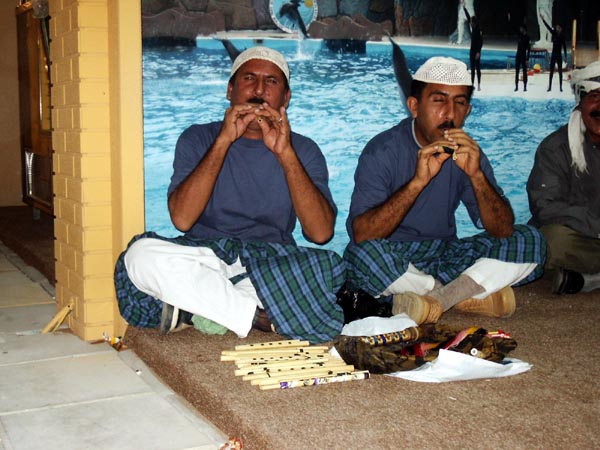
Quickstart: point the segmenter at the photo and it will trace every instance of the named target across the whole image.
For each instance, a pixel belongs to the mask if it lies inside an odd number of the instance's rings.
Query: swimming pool
[[[366,54],[342,54],[329,52],[316,42],[311,42],[304,47],[276,41],[277,49],[286,55],[291,69],[292,98],[288,112],[293,130],[311,137],[319,144],[327,160],[330,173],[330,187],[339,209],[334,238],[326,247],[342,253],[348,241],[345,225],[353,184],[353,176],[359,154],[370,138],[392,126],[405,117],[392,67],[391,46],[379,45],[368,48]],[[146,228],[167,236],[180,234],[171,224],[166,203],[166,192],[170,180],[175,143],[181,132],[191,124],[220,120],[228,103],[225,97],[231,61],[219,42],[213,48],[145,47],[143,53],[144,141]],[[524,223],[530,218],[525,187],[537,146],[544,137],[567,121],[573,102],[561,99],[545,100],[527,100],[519,97],[487,96],[478,98],[477,93],[473,100],[473,110],[464,127],[479,143],[492,162],[496,176],[513,206],[517,222]],[[425,60],[435,54],[447,54],[468,62],[468,50],[403,46],[410,67],[413,71]],[[462,206],[457,214],[459,237],[476,232]],[[506,52],[498,52],[490,61],[502,61],[506,68]],[[249,47],[253,42],[233,41],[239,49]],[[294,236],[299,244],[308,246],[297,229]]]

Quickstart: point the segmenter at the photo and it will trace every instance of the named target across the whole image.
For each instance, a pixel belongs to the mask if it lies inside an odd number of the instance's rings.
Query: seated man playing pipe
[[[308,138],[293,132],[286,112],[291,96],[289,67],[282,54],[266,47],[253,47],[241,53],[233,63],[226,94],[230,102],[222,121],[192,126],[183,132],[176,145],[174,171],[168,191],[168,205],[172,221],[185,235],[170,239],[149,232],[135,237],[116,263],[115,282],[121,315],[132,325],[143,327],[159,327],[163,333],[181,328],[194,315],[207,319],[245,337],[253,326],[265,331],[273,327],[284,336],[318,342],[328,341],[338,334],[343,325],[344,315],[336,300],[336,293],[344,282],[344,265],[340,256],[330,251],[296,246],[292,234],[297,218],[307,239],[317,244],[324,244],[332,238],[337,210],[328,187],[328,172],[325,160],[317,144]]]
[[[411,116],[371,140],[362,152],[358,163],[347,226],[351,241],[345,252],[349,284],[355,289],[361,289],[375,297],[393,295],[392,314],[405,313],[419,324],[436,322],[444,312],[455,306],[462,311],[507,318],[515,311],[515,297],[511,286],[531,281],[541,276],[545,254],[545,243],[542,235],[534,227],[515,225],[511,206],[496,182],[491,165],[477,143],[462,127],[471,110],[472,83],[465,64],[452,58],[434,57],[425,62],[415,73],[407,103]],[[454,213],[461,202],[465,205],[474,224],[486,232],[458,240]]]

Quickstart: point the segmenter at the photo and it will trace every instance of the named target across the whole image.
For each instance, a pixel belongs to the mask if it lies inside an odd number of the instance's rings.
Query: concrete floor
[[[155,377],[148,367],[130,350],[118,352],[107,343],[93,344],[85,342],[63,328],[54,333],[40,334],[56,313],[52,287],[39,272],[27,265],[9,249],[0,242],[0,449],[13,450],[46,449],[90,449],[175,450],[186,449],[209,450],[218,449],[228,438],[204,419],[182,399]]]

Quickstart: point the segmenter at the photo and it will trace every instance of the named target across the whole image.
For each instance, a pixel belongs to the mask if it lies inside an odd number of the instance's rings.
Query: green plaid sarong
[[[384,239],[364,241],[359,244],[349,244],[344,254],[349,285],[356,289],[361,288],[374,297],[380,295],[385,289],[407,271],[409,262],[420,270],[445,284],[455,279],[480,258],[489,258],[507,262],[524,263],[537,263],[537,267],[528,277],[521,281],[519,285],[533,281],[542,275],[546,252],[546,243],[543,236],[536,228],[526,225],[516,225],[513,235],[507,238],[495,238],[485,233],[466,238],[449,241],[429,240],[414,242],[395,242]]]
[[[239,257],[247,272],[267,313],[278,333],[289,338],[308,340],[315,343],[329,341],[339,333],[343,325],[343,312],[336,302],[336,294],[345,281],[345,266],[341,257],[332,251],[280,244],[257,242],[243,242],[235,239],[197,240],[185,237],[169,238],[162,237],[151,231],[133,238],[129,245],[141,238],[150,237],[188,246],[202,246],[211,248],[219,258],[230,265]],[[125,250],[119,257],[115,269],[115,286],[121,315],[132,325],[142,327],[155,327],[159,325],[163,302],[139,291],[128,278],[124,263]],[[243,275],[230,280],[235,283],[243,279]]]

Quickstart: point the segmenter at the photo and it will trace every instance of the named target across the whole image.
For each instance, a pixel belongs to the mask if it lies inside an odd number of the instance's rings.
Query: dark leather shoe
[[[193,316],[191,313],[182,310],[167,303],[163,303],[160,326],[160,333],[164,335],[168,334],[170,332],[180,331],[193,325],[191,320]]]
[[[345,324],[355,320],[373,316],[382,317],[392,317],[392,304],[381,302],[374,297],[361,290],[355,291],[349,290],[344,287],[337,293],[337,304],[342,307],[344,314],[344,322]]]
[[[580,292],[584,285],[584,278],[580,273],[559,267],[554,276],[552,289],[552,293],[560,295],[565,294],[574,294]]]
[[[257,311],[255,315],[253,323],[252,328],[265,332],[275,332],[274,328],[265,310],[257,308]]]

